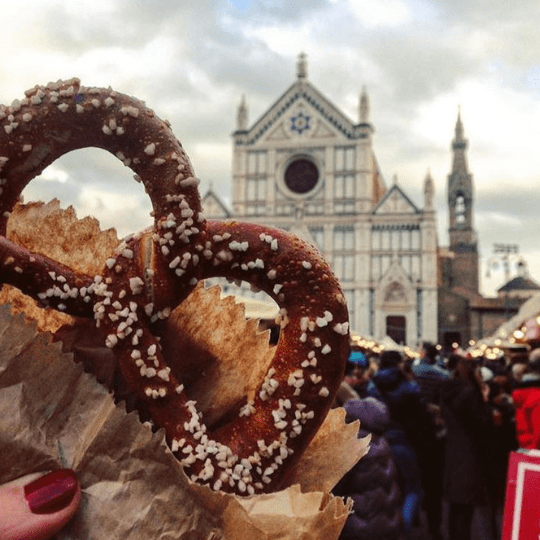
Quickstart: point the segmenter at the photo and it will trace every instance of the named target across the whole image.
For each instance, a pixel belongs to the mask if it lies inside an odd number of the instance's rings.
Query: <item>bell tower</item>
[[[449,249],[453,253],[452,268],[452,282],[454,286],[461,286],[478,293],[479,287],[478,245],[476,232],[473,225],[473,205],[474,195],[473,176],[468,172],[467,157],[466,153],[468,142],[464,135],[464,129],[459,110],[455,130],[455,134],[452,144],[453,159],[451,172],[448,177],[447,188],[448,194],[449,228]]]

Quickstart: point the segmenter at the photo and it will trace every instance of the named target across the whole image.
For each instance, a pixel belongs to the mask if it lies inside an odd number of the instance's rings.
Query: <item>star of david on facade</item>
[[[310,117],[305,115],[303,112],[299,112],[297,115],[291,118],[292,124],[291,129],[298,132],[300,134],[310,128],[309,123]]]

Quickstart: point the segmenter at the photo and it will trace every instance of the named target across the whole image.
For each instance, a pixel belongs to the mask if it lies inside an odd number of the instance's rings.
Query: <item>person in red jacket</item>
[[[530,354],[528,367],[520,382],[516,384],[512,393],[512,398],[514,402],[515,410],[516,433],[518,441],[520,447],[526,449],[540,449],[540,349],[534,349]]]

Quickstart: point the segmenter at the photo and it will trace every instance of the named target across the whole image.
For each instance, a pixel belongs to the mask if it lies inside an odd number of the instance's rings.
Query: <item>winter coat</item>
[[[385,404],[369,396],[368,398],[348,401],[344,406],[347,412],[347,421],[360,420],[359,439],[371,434],[371,441],[368,453],[347,473],[333,490],[335,495],[352,498],[353,504],[353,513],[349,516],[339,540],[396,540],[402,537],[401,508],[401,497],[397,482],[396,471],[389,444],[384,435],[389,421],[388,411]]]
[[[444,382],[449,380],[450,376],[449,372],[435,364],[430,364],[425,360],[412,365],[412,369],[415,379],[419,386],[422,394],[427,403],[439,404],[440,390]]]
[[[397,366],[379,370],[373,379],[389,408],[391,419],[392,427],[402,429],[406,437],[417,456],[420,466],[429,459],[437,443],[436,436],[436,428],[426,402],[416,381],[407,379],[401,370]]]
[[[520,448],[535,449],[540,449],[540,379],[532,379],[518,383],[512,393],[515,409],[515,414],[516,432]]]
[[[480,506],[487,504],[488,500],[488,471],[490,466],[487,460],[487,445],[490,438],[492,425],[490,407],[484,402],[480,389],[476,384],[459,379],[451,379],[442,388],[441,411],[447,427],[447,431],[444,472],[444,489],[445,497],[450,503]]]

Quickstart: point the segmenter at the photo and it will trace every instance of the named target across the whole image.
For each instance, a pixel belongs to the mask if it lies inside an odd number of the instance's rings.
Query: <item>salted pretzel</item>
[[[155,425],[165,429],[168,443],[191,479],[215,489],[245,495],[274,490],[284,484],[288,472],[312,439],[328,411],[341,380],[348,349],[348,316],[343,293],[329,266],[317,250],[293,235],[277,229],[239,222],[206,221],[202,214],[198,183],[185,152],[168,125],[140,101],[109,89],[81,87],[78,79],[32,88],[24,99],[0,110],[0,281],[16,286],[45,305],[81,317],[93,317],[103,334],[105,345],[111,348],[132,391],[147,403]],[[108,150],[134,171],[152,199],[154,226],[124,240],[108,260],[100,276],[87,276],[8,241],[5,237],[8,216],[26,184],[56,159],[71,150],[92,146]],[[245,399],[227,423],[211,429],[206,426],[195,402],[186,395],[180,375],[171,373],[152,328],[186,298],[200,280],[217,276],[249,282],[272,297],[280,307],[281,334],[272,363],[253,399]]]

